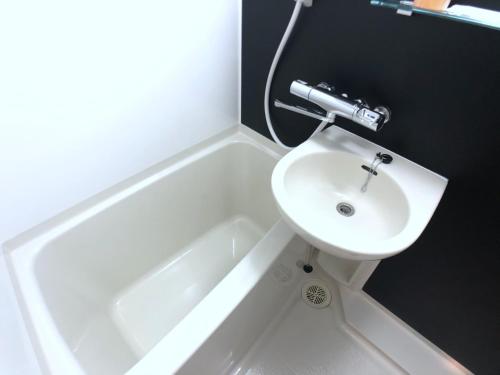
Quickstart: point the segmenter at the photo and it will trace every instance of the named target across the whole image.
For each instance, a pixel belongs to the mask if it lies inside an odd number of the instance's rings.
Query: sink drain
[[[355,211],[354,207],[350,204],[344,202],[340,202],[336,207],[337,211],[342,215],[348,217],[354,215]]]

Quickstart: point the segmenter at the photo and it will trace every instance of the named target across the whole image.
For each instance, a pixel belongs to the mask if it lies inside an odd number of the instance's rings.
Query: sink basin
[[[280,211],[285,221],[304,239],[322,251],[347,259],[364,260],[382,259],[396,254],[408,248],[422,233],[432,216],[446,188],[448,180],[394,153],[345,130],[332,126],[321,134],[307,141],[283,157],[273,170],[272,189]],[[379,165],[377,175],[372,177],[365,192],[360,191],[369,173],[362,166],[369,167],[378,152],[390,154],[393,158],[392,163]]]

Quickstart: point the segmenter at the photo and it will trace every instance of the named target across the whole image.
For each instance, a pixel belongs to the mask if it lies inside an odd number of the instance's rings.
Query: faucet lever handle
[[[378,106],[373,109],[373,110],[378,113],[383,115],[384,117],[384,124],[388,122],[391,118],[391,113],[390,109],[384,106]]]

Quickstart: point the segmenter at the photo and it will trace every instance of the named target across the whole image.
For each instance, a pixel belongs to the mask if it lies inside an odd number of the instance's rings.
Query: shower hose
[[[276,68],[280,60],[283,51],[295,26],[297,20],[301,11],[303,4],[303,0],[296,0],[296,4],[289,22],[275,55],[271,65],[266,84],[264,102],[265,115],[268,128],[274,141],[282,147],[289,150],[293,148],[284,144],[278,137],[275,132],[270,115],[269,100],[270,91]],[[312,137],[320,132],[328,125],[329,121],[322,121],[316,129],[308,138]]]

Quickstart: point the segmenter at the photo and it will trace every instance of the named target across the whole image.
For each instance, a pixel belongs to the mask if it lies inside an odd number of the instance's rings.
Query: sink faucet
[[[391,155],[387,154],[383,154],[380,152],[378,152],[375,157],[370,166],[371,167],[367,167],[363,165],[362,166],[363,169],[367,170],[368,174],[366,178],[364,183],[360,189],[363,194],[367,191],[368,185],[372,177],[372,176],[377,175],[377,168],[378,168],[380,164],[389,164],[393,161],[393,157]]]
[[[294,80],[290,87],[290,92],[323,108],[326,113],[320,113],[300,107],[287,105],[275,99],[275,106],[293,111],[314,118],[332,122],[336,114],[343,117],[374,131],[379,131],[385,123],[389,122],[390,116],[390,111],[385,107],[380,106],[376,107],[372,110],[364,100],[360,99],[352,100],[348,98],[346,94],[339,95],[335,94],[333,86],[327,84],[323,82],[315,86],[311,86],[306,82],[299,80]]]

